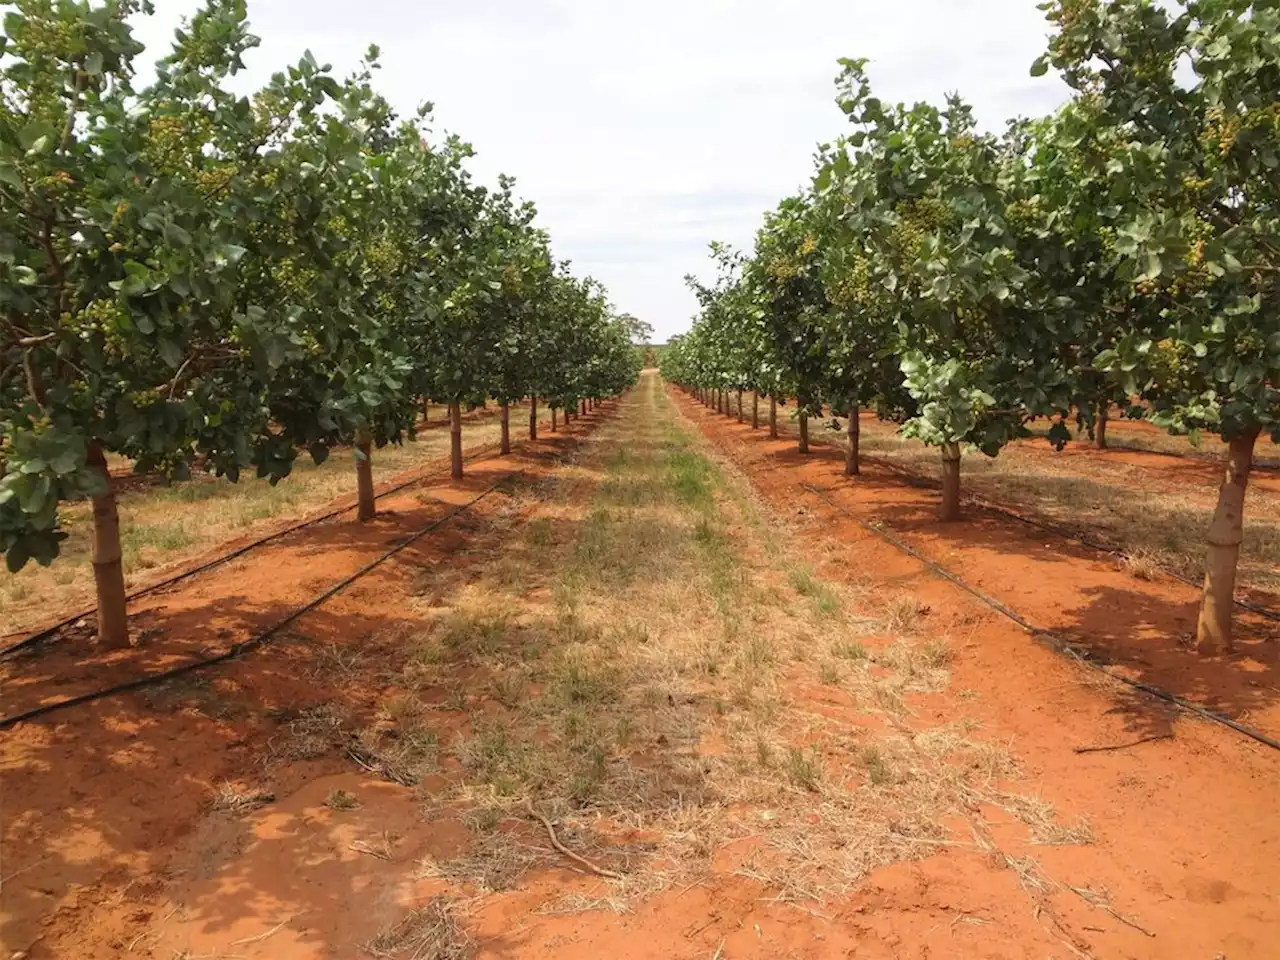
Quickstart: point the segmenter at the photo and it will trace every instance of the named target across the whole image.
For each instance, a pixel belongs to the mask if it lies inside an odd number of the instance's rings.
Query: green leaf
[[[6,566],[10,573],[15,574],[22,570],[29,560],[31,556],[26,543],[26,537],[21,537],[10,545],[6,553]]]
[[[176,246],[184,248],[191,245],[192,239],[190,233],[180,226],[174,223],[170,222],[165,224],[163,233],[166,240]]]
[[[1049,68],[1049,64],[1047,56],[1041,56],[1034,61],[1030,69],[1030,75],[1033,77],[1041,77],[1047,74]]]
[[[170,368],[176,370],[181,366],[183,359],[183,351],[180,345],[168,337],[161,335],[157,340],[157,349],[161,357]]]
[[[39,144],[46,143],[55,136],[55,129],[48,121],[34,120],[22,126],[18,133],[18,140],[21,148],[31,154],[34,148]]]

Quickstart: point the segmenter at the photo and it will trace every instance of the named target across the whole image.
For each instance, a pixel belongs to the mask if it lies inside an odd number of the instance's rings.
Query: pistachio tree
[[[768,213],[758,234],[747,280],[758,293],[767,350],[776,372],[774,382],[796,398],[800,453],[808,453],[809,418],[822,415],[826,360],[822,347],[821,322],[828,305],[822,279],[822,265],[814,219],[814,198],[809,193],[786,198],[775,211]]]
[[[1010,440],[1026,434],[1027,419],[1063,413],[1069,386],[1058,361],[1061,334],[1042,320],[1043,296],[1018,233],[1009,223],[1008,208],[1019,197],[1007,180],[1007,143],[978,130],[971,110],[956,96],[942,108],[927,103],[888,106],[872,95],[862,61],[846,60],[840,82],[839,104],[857,129],[848,139],[853,160],[832,159],[830,175],[846,198],[844,217],[867,255],[858,262],[868,284],[890,300],[897,329],[894,339],[906,388],[919,409],[901,431],[941,451],[943,480],[942,519],[953,520],[960,516],[960,467],[962,447],[968,443],[992,457]],[[1063,444],[1069,435],[1058,423],[1050,434],[1055,443]]]
[[[284,475],[270,414],[271,363],[299,334],[292,316],[243,299],[240,271],[252,235],[254,210],[287,185],[266,176],[238,176],[244,167],[271,164],[273,137],[329,98],[334,82],[310,60],[273,80],[269,107],[221,94],[222,84],[242,66],[242,54],[255,44],[237,3],[210,3],[177,38],[153,85],[140,93],[132,89],[133,61],[142,52],[125,19],[142,5],[116,0],[96,4],[52,4],[27,0],[6,15],[0,75],[0,298],[3,302],[4,477],[0,482],[3,546],[10,569],[53,560],[59,546],[58,503],[90,496],[94,515],[93,559],[99,606],[99,638],[108,646],[128,643],[117,511],[106,468],[106,453],[128,456],[142,470],[161,469],[181,480],[197,455],[228,476],[255,461],[270,476]]]
[[[1075,93],[1074,107],[1096,133],[1103,148],[1088,153],[1096,204],[1108,235],[1106,255],[1116,268],[1124,298],[1120,337],[1096,362],[1116,376],[1123,390],[1141,397],[1154,422],[1177,434],[1217,434],[1228,447],[1225,477],[1208,535],[1209,547],[1197,635],[1202,649],[1230,648],[1235,578],[1242,535],[1245,493],[1258,436],[1280,437],[1280,246],[1280,6],[1247,0],[1188,0],[1159,4],[1142,0],[1055,0],[1045,5],[1053,30],[1048,53],[1033,66],[1034,75],[1056,68]]]

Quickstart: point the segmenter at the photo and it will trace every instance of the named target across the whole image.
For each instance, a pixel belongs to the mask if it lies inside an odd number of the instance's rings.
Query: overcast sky
[[[557,254],[605,284],[616,306],[652,323],[660,340],[686,329],[696,305],[681,279],[688,273],[708,274],[707,244],[714,239],[749,248],[762,213],[809,180],[815,144],[839,135],[846,124],[832,97],[838,57],[867,57],[875,93],[887,101],[936,99],[957,90],[974,105],[982,124],[998,129],[1009,116],[1045,113],[1065,98],[1065,88],[1055,78],[1030,79],[1029,65],[1045,46],[1046,23],[1032,0],[499,0],[249,0],[250,23],[263,42],[249,62],[250,80],[261,81],[309,49],[340,76],[351,71],[371,42],[383,48],[379,88],[404,113],[429,100],[436,104],[436,129],[456,132],[475,146],[474,174],[489,182],[501,171],[516,176],[520,193],[536,202]],[[159,57],[180,18],[197,8],[199,0],[154,0],[158,14],[138,23],[138,35]]]

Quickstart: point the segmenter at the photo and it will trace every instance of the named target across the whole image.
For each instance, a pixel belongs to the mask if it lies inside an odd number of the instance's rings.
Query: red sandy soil
[[[1097,560],[1037,544],[994,520],[981,518],[938,530],[929,497],[874,471],[848,484],[835,450],[801,459],[792,448],[678,398],[679,407],[753,480],[766,500],[802,526],[817,573],[912,593],[930,605],[927,618],[952,637],[954,693],[921,696],[911,704],[923,722],[969,718],[982,723],[984,738],[1010,742],[1036,788],[1067,820],[1085,814],[1098,838],[1094,845],[1032,848],[1050,878],[1110,894],[1111,910],[1092,906],[1071,889],[1026,890],[1015,872],[964,846],[877,871],[846,900],[809,909],[770,902],[771,892],[731,871],[746,853],[734,846],[717,854],[717,872],[703,884],[654,896],[629,914],[542,915],[536,909],[570,889],[599,894],[600,881],[565,869],[539,871],[515,891],[485,898],[465,922],[481,960],[873,958],[1272,958],[1280,924],[1276,753],[1216,725],[1187,720],[1143,698],[1084,683],[1085,673],[803,490],[810,483],[863,517],[877,517],[1038,620],[1095,633],[1094,642],[1136,657],[1130,668],[1196,696],[1233,699],[1222,707],[1274,721],[1275,674],[1253,653],[1228,661],[1204,661],[1178,650],[1169,633],[1186,602],[1117,576]],[[439,881],[417,878],[416,861],[465,850],[471,833],[448,809],[425,819],[420,793],[364,774],[337,750],[287,764],[271,758],[303,709],[326,703],[367,719],[404,654],[403,633],[415,629],[410,598],[441,597],[500,551],[524,501],[492,496],[296,623],[285,638],[233,664],[189,680],[71,710],[0,733],[5,792],[0,957],[53,958],[179,957],[355,958],[367,940],[442,889]],[[104,675],[149,666],[241,639],[512,469],[538,477],[554,467],[529,459],[525,451],[474,465],[463,485],[434,484],[388,498],[382,519],[364,526],[345,520],[320,525],[158,596],[143,606],[157,632],[137,651],[92,658]],[[11,667],[25,703],[79,682],[86,649],[56,649]],[[264,783],[275,799],[244,814],[209,810],[208,799],[220,782]],[[858,711],[839,691],[796,689],[811,709],[858,722]],[[1173,736],[1121,751],[1077,754],[1073,746],[1119,744],[1153,735]],[[1011,850],[1020,827],[991,812],[993,840]],[[338,814],[324,803],[334,787],[353,792],[361,806]],[[335,678],[333,651],[359,656],[362,664]],[[546,842],[531,823],[510,825],[531,843]],[[567,451],[573,441],[561,435],[538,448]],[[607,408],[581,422],[586,429],[610,412]],[[439,712],[461,727],[466,713]]]
[[[1086,443],[1073,442],[1059,452],[1041,438],[1014,441],[1000,452],[1001,459],[1035,461],[1057,473],[1074,474],[1108,486],[1126,488],[1132,497],[1141,497],[1144,492],[1172,496],[1187,504],[1210,510],[1215,506],[1225,467],[1211,457],[1181,457],[1143,451],[1112,448],[1100,450]],[[1259,469],[1252,472],[1247,489],[1245,508],[1246,524],[1250,516],[1264,515],[1274,507],[1263,500],[1280,498],[1280,471]],[[878,419],[872,411],[861,411],[860,428],[864,438],[888,437],[897,433],[897,425]],[[839,447],[843,456],[845,445],[844,431],[832,432],[810,424],[811,445]],[[1249,599],[1268,607],[1275,607],[1280,600],[1274,594],[1260,588],[1242,588],[1239,592]],[[908,467],[936,479],[939,473],[937,459],[933,458],[927,464]],[[779,431],[789,437],[795,436],[796,425],[786,416],[780,414]],[[876,462],[875,454],[865,452],[861,462],[865,466]],[[1132,428],[1157,429],[1148,423],[1132,422]]]
[[[1145,489],[1154,489],[1202,499],[1214,504],[1225,472],[1225,460],[1208,453],[1179,455],[1114,447],[1099,450],[1085,438],[1071,442],[1061,451],[1055,450],[1043,437],[1018,441],[1008,446],[1000,455],[1048,457],[1050,463],[1079,472],[1138,482]],[[1260,468],[1251,472],[1248,489],[1280,497],[1280,470]],[[1115,423],[1109,427],[1110,436],[1123,442],[1125,431],[1132,431],[1136,434],[1162,431],[1147,422],[1124,421],[1118,430]],[[1275,445],[1266,440],[1259,442],[1256,456],[1269,462],[1280,456]],[[864,415],[861,422],[872,429],[897,429],[871,416],[872,426]]]
[[[293,624],[270,645],[226,667],[75,708],[0,733],[0,775],[4,782],[0,957],[116,957],[160,916],[146,906],[189,868],[181,860],[194,841],[205,859],[197,874],[213,869],[209,860],[231,852],[201,835],[212,790],[221,782],[259,779],[275,738],[286,737],[300,710],[331,703],[356,713],[371,711],[386,680],[377,658],[404,654],[399,630],[407,629],[402,600],[431,593],[451,578],[464,577],[481,549],[494,546],[493,519],[509,515],[518,501],[496,492]],[[346,516],[316,525],[133,604],[136,647],[99,653],[85,630],[0,664],[0,698],[5,716],[218,653],[269,626],[416,531],[515,471],[526,483],[552,468],[545,458],[572,449],[575,436],[607,415],[604,409],[535,443],[515,443],[515,456],[471,462],[463,482],[427,481],[380,500],[378,519],[363,525]],[[276,792],[287,795],[314,777],[349,770],[351,763],[332,758],[281,765],[274,773]],[[335,684],[326,656],[358,655],[373,667]],[[246,840],[243,824],[227,821],[237,850]],[[149,939],[132,952],[142,956],[174,956],[145,949]]]
[[[1187,454],[1174,454],[1112,446],[1099,450],[1085,437],[1075,438],[1061,451],[1056,450],[1042,437],[1013,441],[1000,452],[1002,458],[1035,457],[1058,469],[1131,483],[1140,487],[1192,498],[1213,504],[1225,471],[1225,460],[1208,452],[1197,452],[1187,443]],[[1262,437],[1256,449],[1259,467],[1251,472],[1248,490],[1280,497],[1280,471],[1265,465],[1280,462],[1280,446]],[[1108,428],[1110,438],[1123,444],[1126,434],[1164,434],[1161,430],[1148,422],[1112,420]],[[873,411],[863,410],[860,414],[860,427],[864,436],[888,436],[897,433],[898,425],[879,419]],[[779,409],[779,429],[794,434],[789,409]],[[822,442],[831,435],[811,425],[811,440]],[[767,412],[762,409],[762,422],[767,422]]]
[[[1048,801],[1091,818],[1099,839],[1093,846],[1054,850],[1048,862],[1076,861],[1156,937],[1116,943],[1106,950],[1093,940],[1096,956],[1215,958],[1272,957],[1280,940],[1280,827],[1274,817],[1280,780],[1280,753],[1215,724],[1189,718],[1138,692],[1082,683],[1082,668],[1031,639],[1025,631],[852,521],[881,522],[921,552],[1027,617],[1038,627],[1055,629],[1119,665],[1125,674],[1218,709],[1280,738],[1277,626],[1243,616],[1238,654],[1223,658],[1204,658],[1182,645],[1196,623],[1197,592],[1180,584],[1137,582],[1094,553],[1038,539],[1017,523],[973,510],[958,524],[937,523],[935,494],[906,486],[894,474],[871,462],[856,479],[843,477],[843,452],[824,445],[801,457],[791,439],[774,441],[673,391],[681,408],[727,456],[750,476],[777,510],[805,516],[815,543],[839,544],[818,573],[878,582],[921,598],[939,623],[969,624],[953,668],[953,687],[977,691],[967,710],[982,720],[988,733],[1012,742]],[[1125,743],[1159,734],[1173,737],[1114,752],[1076,754],[1076,746]],[[840,511],[804,487],[821,489]]]

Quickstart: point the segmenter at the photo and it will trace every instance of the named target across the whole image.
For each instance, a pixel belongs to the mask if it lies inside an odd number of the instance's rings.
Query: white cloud
[[[841,134],[845,122],[831,100],[839,56],[868,57],[876,94],[887,100],[937,99],[958,90],[991,128],[1013,115],[1044,112],[1063,100],[1065,90],[1055,79],[1030,80],[1027,68],[1044,46],[1045,24],[1034,0],[648,0],[359,0],[249,0],[250,21],[264,42],[248,63],[254,84],[308,50],[343,74],[353,68],[371,42],[383,48],[379,88],[404,113],[426,100],[435,102],[439,128],[458,133],[476,146],[475,173],[486,180],[503,171],[517,176],[520,192],[536,202],[558,254],[607,285],[616,305],[649,321],[663,338],[686,327],[695,303],[681,280],[686,273],[707,271],[706,245],[714,239],[748,247],[762,212],[809,180],[815,144]],[[197,8],[196,0],[156,0],[157,16],[138,25],[139,35],[159,57],[179,18]]]

